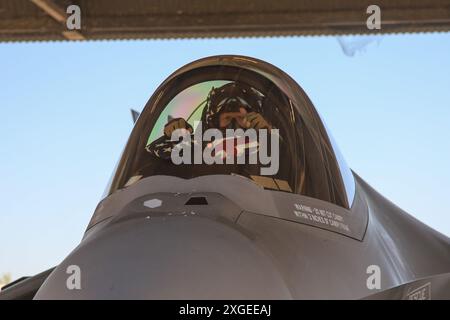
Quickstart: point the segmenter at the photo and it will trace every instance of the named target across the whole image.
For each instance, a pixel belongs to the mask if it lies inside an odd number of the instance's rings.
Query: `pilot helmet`
[[[239,112],[240,108],[244,108],[248,113],[252,112],[263,113],[264,95],[248,85],[241,82],[231,82],[217,88],[212,88],[208,95],[206,104],[202,116],[203,125],[207,128],[219,128],[219,115],[225,112]]]

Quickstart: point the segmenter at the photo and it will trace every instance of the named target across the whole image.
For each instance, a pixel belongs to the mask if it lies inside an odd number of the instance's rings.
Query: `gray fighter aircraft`
[[[136,122],[105,195],[96,209],[80,244],[56,267],[33,277],[20,279],[3,289],[0,299],[366,299],[450,299],[450,239],[417,220],[379,194],[349,168],[310,99],[296,82],[283,71],[263,61],[243,56],[216,56],[199,60],[182,67],[164,81],[149,100]],[[249,128],[260,134],[255,141],[245,134]],[[220,134],[239,131],[241,135],[220,138]]]

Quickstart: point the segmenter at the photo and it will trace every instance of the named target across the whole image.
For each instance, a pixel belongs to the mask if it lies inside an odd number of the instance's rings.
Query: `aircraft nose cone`
[[[114,224],[104,230],[94,237],[85,240],[52,274],[37,294],[36,299],[281,299],[291,298],[289,292],[270,258],[253,241],[237,228],[235,224],[191,215],[180,216],[140,217]],[[66,271],[71,264],[80,267],[81,289],[70,290],[66,287],[69,275]]]

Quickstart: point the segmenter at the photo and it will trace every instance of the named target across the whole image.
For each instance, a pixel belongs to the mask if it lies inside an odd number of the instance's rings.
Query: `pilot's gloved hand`
[[[261,129],[266,129],[271,130],[272,126],[268,123],[260,113],[255,112],[251,112],[246,115],[246,124],[247,128],[253,128],[258,130]]]
[[[171,138],[173,131],[177,129],[185,129],[189,131],[192,135],[193,130],[192,126],[188,123],[182,118],[175,118],[177,119],[173,119],[166,124],[164,128],[164,133],[167,138]]]

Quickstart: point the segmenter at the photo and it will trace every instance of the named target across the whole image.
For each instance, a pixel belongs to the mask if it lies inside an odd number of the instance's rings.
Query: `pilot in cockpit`
[[[205,107],[202,114],[201,121],[203,130],[212,129],[219,129],[225,137],[226,129],[256,129],[254,130],[264,129],[271,130],[272,126],[263,115],[263,108],[264,96],[253,88],[243,83],[231,82],[220,87],[211,89],[208,95]],[[193,127],[183,118],[170,119],[164,127],[164,135],[157,139],[147,146],[147,151],[158,158],[168,160],[171,158],[172,151],[174,147],[178,142],[171,139],[173,132],[178,129],[186,130],[191,134],[195,133]]]
[[[279,74],[264,71],[260,73],[245,69],[216,67],[190,71],[165,83],[149,101],[135,126],[119,166],[113,185],[115,189],[127,187],[145,178],[154,176],[193,179],[210,176],[216,177],[219,184],[223,180],[252,182],[265,189],[301,194],[346,205],[345,200],[333,191],[341,185],[334,185],[341,178],[331,179],[339,174],[339,169],[325,128],[309,100],[302,90],[294,85],[280,81]]]

